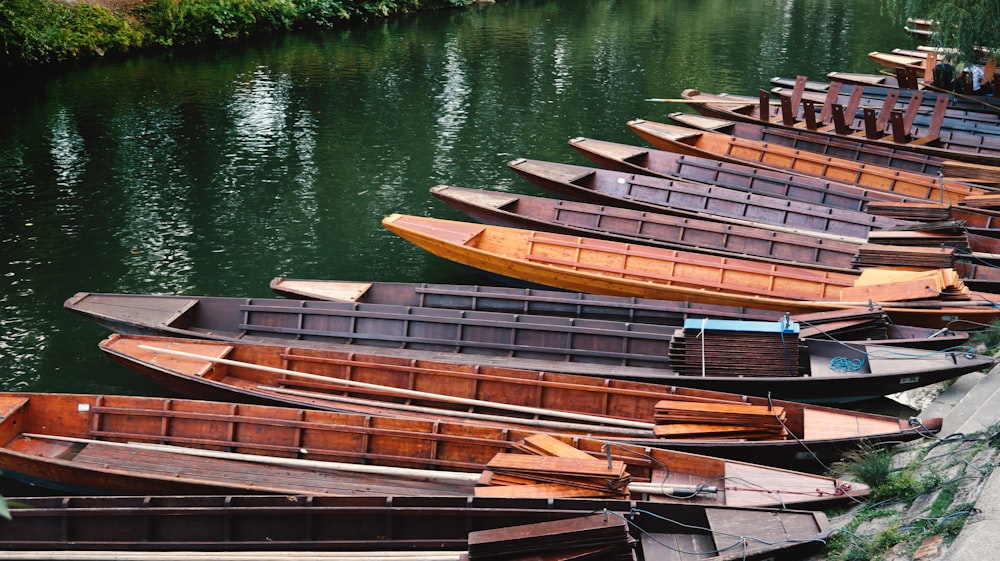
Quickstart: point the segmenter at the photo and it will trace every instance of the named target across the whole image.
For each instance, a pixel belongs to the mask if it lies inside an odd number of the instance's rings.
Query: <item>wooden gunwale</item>
[[[699,156],[764,167],[778,171],[784,169],[846,183],[853,183],[871,188],[900,193],[912,197],[949,204],[960,202],[965,196],[986,194],[986,190],[948,180],[868,165],[766,143],[701,130],[695,138],[689,135],[679,140],[681,130],[697,130],[641,120],[628,122],[630,129],[655,147],[666,150],[679,151]]]

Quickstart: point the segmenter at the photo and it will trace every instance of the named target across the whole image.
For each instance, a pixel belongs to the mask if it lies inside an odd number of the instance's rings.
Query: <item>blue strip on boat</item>
[[[702,319],[686,319],[684,323],[684,329],[697,330],[730,331],[739,331],[765,333],[799,333],[799,323],[785,320],[773,321],[756,321],[713,319],[704,318]]]

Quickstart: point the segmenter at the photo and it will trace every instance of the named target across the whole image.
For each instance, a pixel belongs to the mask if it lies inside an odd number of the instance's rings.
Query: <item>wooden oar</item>
[[[410,405],[326,394],[280,387],[257,385],[259,389],[270,392],[331,402],[331,404],[342,403],[358,403],[362,405],[397,411],[404,417],[408,412],[415,418],[421,418],[418,414],[428,414],[499,423],[515,424],[555,431],[569,431],[584,432],[598,429],[603,436],[650,438],[655,424],[649,423],[649,429],[633,429],[625,427],[597,427],[591,424],[551,421],[529,418],[515,418],[503,416]],[[345,405],[344,409],[353,410]]]
[[[651,102],[670,103],[705,104],[734,104],[747,105],[759,103],[759,100],[696,100],[680,98],[648,98],[643,101]],[[780,104],[780,101],[770,99],[769,104],[774,105]]]
[[[547,415],[591,423],[596,419],[603,423],[642,429],[651,429],[652,425],[648,423],[616,418],[549,410],[540,408],[501,403],[404,389],[332,377],[299,372],[291,370],[208,356],[187,352],[138,344],[138,348],[146,350],[245,368],[345,385],[355,387],[388,391],[404,396],[435,400],[458,404],[501,409],[537,415]]]

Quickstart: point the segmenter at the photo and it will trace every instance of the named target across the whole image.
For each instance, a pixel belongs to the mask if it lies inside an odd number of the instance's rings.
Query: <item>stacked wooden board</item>
[[[623,461],[615,460],[601,460],[546,434],[536,434],[526,438],[516,447],[526,453],[499,453],[488,462],[480,486],[475,489],[476,496],[541,496],[571,498],[576,497],[628,498],[630,478]]]
[[[696,403],[688,401],[664,400],[656,403],[654,417],[655,422],[654,433],[660,438],[700,438],[709,435],[718,438],[782,439],[788,436],[785,423],[786,415],[784,408],[767,405],[712,403]]]
[[[799,359],[800,349],[797,324],[781,322],[731,322],[723,320],[693,319],[685,322],[684,327],[676,331],[671,340],[669,354],[672,366],[679,374],[689,376],[798,376],[803,374]]]

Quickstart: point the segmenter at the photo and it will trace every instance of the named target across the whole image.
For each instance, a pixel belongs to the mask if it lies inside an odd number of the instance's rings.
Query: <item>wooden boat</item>
[[[667,385],[516,369],[400,359],[349,352],[268,345],[115,334],[101,342],[100,348],[109,358],[182,395],[202,399],[289,406],[426,420],[437,419],[587,437],[777,466],[816,470],[865,444],[878,445],[909,441],[939,432],[942,419],[910,420],[771,398],[699,389],[714,386],[739,388],[765,384],[767,376],[748,373],[742,378],[758,378],[755,382],[718,374],[697,375],[691,388],[686,386],[685,374],[662,378]],[[881,384],[876,375],[844,373],[837,383],[876,387]],[[809,384],[808,378],[795,376],[786,384],[776,384],[776,393],[820,397],[822,390],[784,391],[782,386]],[[677,422],[655,418],[654,412],[667,410],[679,417]]]
[[[778,322],[785,318],[785,314],[773,311],[731,306],[713,306],[681,301],[619,297],[566,291],[500,286],[355,281],[320,279],[295,279],[276,277],[270,281],[270,288],[277,294],[294,299],[309,299],[509,313],[661,324],[681,328],[687,319],[723,319]],[[800,337],[848,342],[864,341],[869,344],[902,346],[932,350],[942,350],[966,344],[969,332],[906,326],[893,323],[882,310],[846,310],[848,311],[793,315],[786,318],[801,325]]]
[[[703,219],[708,218],[733,224],[790,232],[808,232],[819,237],[856,243],[865,241],[872,230],[898,229],[916,226],[916,222],[817,205],[809,202],[778,199],[772,196],[692,182],[675,180],[574,165],[520,158],[507,164],[517,174],[542,189],[563,198],[570,198],[592,203]]]
[[[935,101],[938,94],[950,95],[949,105],[958,108],[994,112],[1000,107],[1000,101],[992,96],[958,94],[937,90],[915,73],[897,71],[895,76],[884,73],[860,73],[833,71],[826,74],[827,82],[807,80],[805,90],[826,93],[834,86],[833,82],[840,82],[840,92],[849,93],[853,86],[863,86],[865,94],[873,94],[884,98],[890,89],[901,89],[901,97],[907,95],[906,90],[920,90],[923,94],[923,102]],[[795,88],[796,78],[772,77],[771,84],[775,86]]]
[[[852,299],[860,293],[869,295],[868,303],[885,301],[853,276],[749,261],[547,233],[404,215],[394,214],[383,219],[383,226],[432,254],[495,274],[562,289],[647,298],[682,299],[719,304],[735,304],[789,312],[822,311],[863,306],[867,303]],[[940,327],[954,320],[968,320],[980,325],[992,321],[1000,297],[975,293],[959,296],[952,290],[927,289],[929,281],[945,288],[931,279],[922,278],[915,283],[924,287],[912,295],[924,296],[920,302],[901,301],[896,285],[885,286],[892,304],[884,306],[889,315],[901,324]],[[948,300],[932,298],[935,294],[949,294]]]
[[[852,266],[860,244],[796,233],[648,212],[625,208],[548,198],[439,185],[430,190],[433,196],[476,220],[487,224],[584,236],[630,243],[786,264],[798,263],[812,268],[854,274],[860,273]]]
[[[498,499],[483,497],[409,497],[387,496],[355,497],[227,495],[195,496],[148,495],[144,496],[85,496],[17,497],[13,520],[0,525],[0,549],[13,556],[14,551],[52,554],[48,559],[60,559],[58,552],[104,554],[99,558],[132,561],[199,559],[210,552],[212,560],[296,558],[309,551],[309,559],[419,559],[429,561],[457,561],[468,556],[470,541],[482,540],[483,532],[503,528],[515,528],[524,535],[534,529],[527,525],[583,519],[593,513],[608,513],[608,520],[627,521],[639,559],[683,560],[691,558],[671,546],[710,561],[771,558],[798,559],[821,547],[831,528],[823,512],[781,509],[724,508],[624,500],[550,499]]]
[[[604,168],[634,174],[670,177],[678,170],[685,168],[687,175],[701,174],[704,181],[717,181],[719,185],[741,191],[847,210],[872,212],[869,208],[879,203],[903,203],[912,204],[919,208],[928,206],[920,199],[826,181],[826,186],[794,185],[783,183],[778,173],[767,169],[636,146],[576,137],[569,143],[580,153]],[[956,226],[960,225],[971,251],[986,254],[1000,253],[995,229],[1000,226],[999,214],[993,211],[950,205],[941,209],[946,209],[945,219],[956,221]],[[559,190],[560,196],[601,204],[611,204],[633,208],[629,199],[612,195],[619,189],[604,189],[604,182],[550,176],[546,179],[533,180],[525,170],[521,175],[540,186],[561,184]],[[879,229],[909,229],[914,221],[879,224]],[[761,172],[774,173],[776,177],[756,177],[745,175],[740,168],[756,169]],[[637,191],[635,197],[642,196],[643,201],[655,204],[657,197],[647,195],[646,191]],[[938,236],[929,231],[918,234],[923,237]],[[590,193],[596,190],[604,190],[603,194],[595,196]],[[975,258],[980,262],[988,258],[981,255]],[[662,206],[658,212],[668,212]],[[545,168],[537,168],[536,174]],[[872,237],[870,228],[867,237]]]
[[[766,122],[774,126],[802,128],[806,127],[821,133],[838,136],[855,136],[871,143],[911,150],[944,158],[995,166],[1000,165],[1000,139],[992,135],[973,134],[943,128],[945,103],[947,98],[941,97],[940,108],[926,128],[912,126],[912,120],[908,123],[895,113],[889,111],[879,115],[872,110],[859,122],[849,120],[858,107],[853,103],[848,108],[834,103],[825,104],[818,115],[813,111],[804,111],[803,116],[816,116],[816,123],[799,124],[782,116],[773,116],[769,103],[766,112],[761,113],[760,106],[765,96],[757,98],[724,94],[714,95],[690,89],[683,91],[681,96],[690,102],[693,108],[706,116],[756,122]],[[789,100],[787,112],[791,113],[796,104]],[[914,103],[912,114],[916,114],[920,107]],[[860,94],[857,98],[857,105],[861,103]],[[889,135],[884,130],[892,130]]]
[[[1000,269],[988,266],[983,256],[969,255],[952,248],[937,247],[943,243],[958,242],[967,250],[968,244],[964,236],[952,237],[948,241],[937,235],[905,235],[906,244],[921,244],[932,247],[913,248],[888,244],[869,244],[822,238],[812,234],[769,230],[762,228],[659,214],[625,208],[447,186],[438,186],[431,189],[432,194],[449,205],[486,224],[573,235],[723,256],[857,275],[862,273],[861,267],[894,266],[901,262],[914,266],[919,265],[955,268],[965,281],[977,282],[977,290],[1000,289]],[[989,238],[996,243],[1000,251],[1000,239]]]
[[[803,87],[798,79],[790,81],[773,78],[771,93],[780,98],[785,97],[811,101],[815,107],[830,103],[846,106],[852,103],[852,95],[857,96],[854,90],[860,90],[860,108],[882,107],[888,103],[894,103],[895,110],[904,111],[913,103],[919,106],[911,122],[918,127],[929,127],[939,98],[945,97],[942,129],[984,134],[995,134],[1000,118],[997,105],[998,101],[985,96],[966,95],[928,89],[902,89],[885,85],[837,84],[809,81]],[[861,80],[856,74],[852,79]],[[805,116],[800,114],[797,118]]]
[[[847,184],[789,172],[788,170],[776,171],[751,165],[721,161],[715,158],[706,158],[666,151],[581,137],[569,140],[570,146],[602,168],[645,175],[686,180],[749,192],[760,192],[822,205],[861,211],[869,200],[884,201],[925,200],[879,190],[870,190],[856,184]]]
[[[383,304],[424,308],[442,308],[475,311],[605,320],[634,323],[651,323],[679,327],[687,318],[705,318],[778,321],[784,316],[780,312],[733,306],[714,306],[688,302],[622,297],[556,290],[502,286],[336,280],[275,277],[268,284],[274,293],[290,299],[323,300],[371,304]],[[877,318],[879,332],[861,337],[873,339],[927,337],[931,334],[925,330],[888,335],[897,325]],[[810,323],[818,324],[824,321],[818,318],[809,318]],[[957,331],[948,335],[960,336]]]
[[[0,393],[5,441],[0,450],[0,466],[6,476],[76,493],[157,494],[265,494],[443,496],[650,498],[655,501],[734,506],[822,503],[847,498],[854,488],[831,478],[704,456],[578,437],[555,437],[533,431],[442,421],[427,421],[344,412],[168,398],[80,394]],[[490,470],[500,473],[502,462],[512,463],[519,458],[525,480],[548,473],[553,486],[492,484]],[[556,477],[551,469],[572,467],[590,476],[571,488],[572,478]],[[601,473],[626,473],[621,488],[598,484]]]
[[[896,148],[871,144],[859,139],[826,135],[809,130],[770,126],[759,122],[739,121],[688,113],[674,112],[667,117],[680,126],[729,135],[737,138],[758,141],[836,158],[840,160],[849,160],[892,169],[934,176],[942,175],[960,181],[966,181],[968,175],[996,178],[1000,173],[1000,168],[992,166],[982,166]],[[922,197],[913,197],[918,201]]]
[[[617,324],[609,321],[567,319],[566,323],[548,315],[521,319],[514,335],[500,328],[495,331],[496,354],[477,353],[460,330],[451,330],[452,344],[447,347],[439,334],[440,351],[423,350],[402,342],[394,347],[341,343],[345,335],[340,328],[323,327],[331,310],[344,317],[344,303],[232,298],[80,293],[67,301],[66,308],[120,333],[173,336],[228,341],[248,341],[328,349],[406,359],[575,374],[662,383],[665,376],[672,376],[679,359],[668,355],[678,325]],[[865,360],[855,376],[873,369],[891,378],[882,380],[891,393],[973,371],[991,364],[989,360],[960,353],[951,359],[946,355],[960,345],[932,348],[942,353],[919,352],[914,349],[933,344],[933,337],[925,338],[926,345],[898,340],[891,346],[886,340],[864,341],[867,332],[856,321],[879,310],[848,309],[854,318],[827,311],[829,317],[803,316],[798,336],[808,348],[808,359],[798,359],[800,369],[808,365],[811,380],[836,376],[839,369],[832,359],[843,357],[853,360],[864,357],[867,349],[874,349],[872,356],[887,358],[897,354],[879,351],[886,346],[908,348],[902,356],[911,355],[908,368],[890,367],[899,360],[874,363]],[[414,321],[407,325],[414,343],[432,333],[445,333],[450,311],[426,308],[422,315],[442,315],[443,322]],[[837,384],[824,389],[821,397],[838,401],[876,394],[872,380],[865,385]],[[399,330],[392,315],[359,315],[356,324],[371,324],[362,330],[374,333]],[[840,322],[840,327],[859,329],[840,340],[822,335]],[[773,396],[791,400],[802,389],[783,395],[773,391]],[[759,347],[775,353],[780,347],[773,344]],[[474,312],[478,318],[491,317],[484,312]],[[748,393],[745,385],[734,393]],[[854,336],[856,345],[844,343]],[[501,344],[508,350],[500,354]],[[505,327],[497,321],[493,326]]]
[[[599,141],[577,139],[576,147],[598,162],[619,168],[643,168],[651,171],[647,174],[602,170],[573,165],[522,159],[513,161],[508,165],[523,178],[557,196],[595,204],[709,220],[736,226],[747,226],[856,244],[889,243],[880,239],[907,237],[906,244],[933,247],[945,245],[961,248],[958,260],[967,262],[965,276],[990,278],[989,271],[976,265],[988,263],[994,254],[1000,253],[1000,239],[990,227],[997,224],[995,211],[954,207],[939,207],[935,203],[868,199],[846,186],[841,190],[824,193],[795,189],[776,181],[759,180],[744,187],[727,188],[678,183],[650,176],[670,166],[669,159],[660,159],[666,152]],[[909,213],[919,217],[926,213],[941,214],[941,220],[929,224],[890,216],[864,210],[877,204],[903,202],[899,209],[904,217]],[[616,158],[623,163],[617,166],[612,163]]]
[[[629,128],[644,140],[659,149],[767,168],[777,171],[784,170],[846,183],[853,183],[872,189],[879,189],[929,201],[952,204],[962,201],[966,196],[986,194],[987,190],[960,182],[928,175],[906,172],[818,154],[708,131],[642,120],[633,120],[628,123]]]

